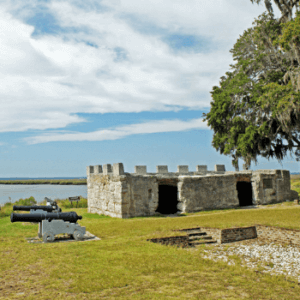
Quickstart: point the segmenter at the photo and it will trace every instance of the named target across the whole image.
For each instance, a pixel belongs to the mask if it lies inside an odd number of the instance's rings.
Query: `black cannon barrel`
[[[38,210],[43,210],[49,212],[51,212],[56,209],[51,206],[15,206],[14,204],[13,209],[13,211],[30,211],[32,209],[36,210],[40,209]]]
[[[72,223],[76,223],[78,219],[82,219],[82,216],[78,216],[76,212],[56,213],[43,213],[35,212],[37,213],[23,214],[11,213],[11,222],[40,222],[43,220],[59,220],[68,221]]]

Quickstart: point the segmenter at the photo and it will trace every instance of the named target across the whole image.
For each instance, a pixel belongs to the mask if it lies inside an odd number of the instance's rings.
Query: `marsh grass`
[[[0,220],[0,245],[1,249],[0,264],[0,299],[115,299],[259,299],[300,299],[300,289],[295,279],[261,273],[257,270],[248,269],[239,265],[229,266],[223,262],[216,262],[201,258],[201,252],[214,246],[203,246],[196,249],[184,249],[147,242],[149,238],[178,235],[172,230],[199,226],[224,228],[260,224],[299,229],[300,210],[297,206],[247,210],[231,210],[199,213],[182,217],[174,217],[118,219],[88,213],[85,208],[71,209],[84,217],[79,223],[101,239],[100,241],[44,244],[28,244],[24,238],[37,236],[37,226],[29,223],[10,223],[8,216]]]

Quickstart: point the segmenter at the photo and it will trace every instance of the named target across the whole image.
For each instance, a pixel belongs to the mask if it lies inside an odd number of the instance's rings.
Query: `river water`
[[[53,200],[56,199],[65,199],[72,196],[82,196],[83,198],[87,198],[87,185],[53,185],[47,184],[25,185],[20,184],[16,185],[4,184],[0,184],[0,205],[10,201],[14,202],[22,198],[24,199],[33,196],[38,203],[44,200],[45,196]],[[11,200],[8,200],[10,196]]]

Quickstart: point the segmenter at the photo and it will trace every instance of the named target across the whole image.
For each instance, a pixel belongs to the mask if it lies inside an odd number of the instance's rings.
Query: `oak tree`
[[[276,19],[273,14],[271,0],[264,0],[269,13],[264,13],[255,20],[252,27],[245,31],[239,38],[231,51],[235,62],[221,79],[219,86],[214,86],[212,92],[212,99],[210,112],[204,115],[204,119],[214,132],[212,145],[222,154],[231,155],[233,165],[238,170],[238,159],[241,158],[245,161],[244,168],[248,170],[252,161],[257,162],[257,156],[282,160],[288,153],[293,153],[300,158],[300,40],[300,14],[298,11],[293,19],[291,8],[299,6],[299,1],[283,0],[273,0],[280,9],[283,17]],[[262,0],[250,0],[259,4]]]

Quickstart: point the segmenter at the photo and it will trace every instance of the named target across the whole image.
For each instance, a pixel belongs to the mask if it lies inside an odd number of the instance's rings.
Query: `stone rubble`
[[[231,246],[227,245],[217,245],[210,249],[203,250],[203,258],[210,259],[214,261],[218,261],[221,260],[228,263],[228,265],[235,265],[235,259],[230,256],[236,255],[241,258],[241,265],[245,267],[257,269],[261,269],[261,272],[268,273],[272,275],[281,275],[295,277],[300,283],[300,248],[291,246],[286,247],[272,243],[265,245],[260,245],[256,242],[252,243],[251,245],[237,244]]]

